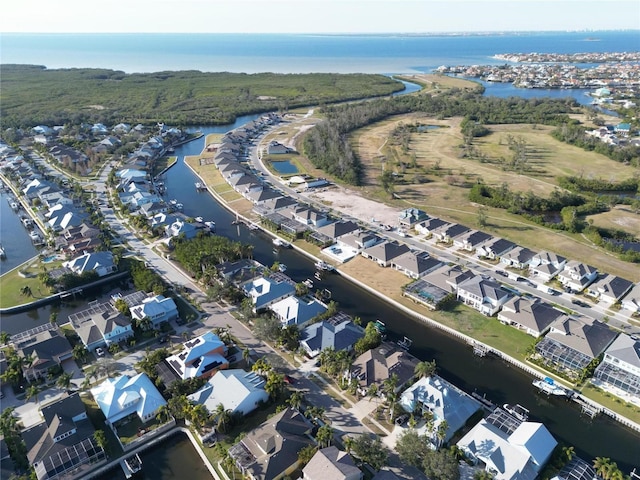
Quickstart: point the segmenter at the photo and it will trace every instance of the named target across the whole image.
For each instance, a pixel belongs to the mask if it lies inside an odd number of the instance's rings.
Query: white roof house
[[[166,298],[160,294],[143,300],[142,304],[136,305],[130,308],[130,312],[133,319],[140,320],[146,317],[150,319],[154,326],[156,326],[163,322],[172,320],[178,317],[178,312],[176,304],[172,298]]]
[[[202,376],[206,377],[211,376],[218,370],[228,368],[229,363],[225,356],[228,350],[223,341],[216,335],[211,332],[206,333],[184,343],[184,349],[177,354],[167,357],[166,361],[181,379],[195,378]]]
[[[82,255],[64,263],[63,265],[78,275],[88,271],[94,271],[101,277],[110,273],[115,272],[117,268],[114,262],[112,252],[100,251],[98,252],[90,253],[86,252]]]
[[[495,480],[534,480],[539,472],[547,462],[557,443],[557,442],[543,424],[534,422],[523,422],[510,434],[505,432],[483,419],[457,443],[467,456],[485,465],[486,470],[493,473]]]
[[[219,371],[209,379],[207,383],[198,391],[188,396],[189,399],[199,404],[203,404],[210,412],[214,412],[219,404],[223,405],[226,410],[231,410],[232,413],[239,412],[246,415],[256,409],[261,402],[267,402],[269,397],[264,389],[265,381],[262,377],[252,372],[247,372],[241,369],[232,369]]]
[[[160,407],[167,404],[153,383],[144,372],[133,377],[123,375],[117,378],[109,378],[97,386],[91,389],[91,393],[108,421],[113,423],[134,413],[144,422],[153,418]]]
[[[421,378],[401,394],[400,403],[403,409],[409,413],[420,411],[424,412],[429,411],[433,414],[434,426],[434,433],[441,422],[446,420],[448,427],[446,433],[445,442],[449,440],[457,430],[459,430],[472,415],[481,408],[480,403],[464,392],[437,375]]]
[[[312,297],[308,296],[302,297],[290,296],[271,305],[269,308],[284,326],[292,325],[296,325],[300,326],[304,325],[310,321],[315,317],[325,312],[327,308],[324,304]]]

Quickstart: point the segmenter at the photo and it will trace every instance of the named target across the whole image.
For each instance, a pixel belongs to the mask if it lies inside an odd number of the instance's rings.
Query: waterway
[[[353,316],[358,316],[366,322],[380,318],[388,325],[392,340],[406,335],[414,341],[410,352],[422,360],[436,359],[439,373],[446,379],[469,392],[477,391],[496,403],[519,403],[531,410],[531,419],[545,423],[557,440],[574,446],[577,453],[586,459],[602,456],[612,458],[625,472],[640,464],[640,435],[602,415],[592,420],[582,416],[576,404],[559,399],[540,395],[531,384],[531,378],[523,372],[493,357],[477,358],[466,344],[438,330],[425,325],[337,275],[328,275],[320,282],[315,282],[316,288],[328,288],[342,310]],[[176,148],[175,154],[179,160],[165,175],[166,197],[178,199],[184,206],[184,211],[187,215],[215,221],[218,234],[253,245],[256,260],[269,266],[276,260],[287,265],[287,274],[298,282],[313,277],[315,270],[313,261],[291,249],[274,251],[271,238],[258,231],[250,231],[243,226],[233,225],[234,216],[206,193],[198,193],[193,186],[198,179],[184,163],[184,156],[198,154],[203,150],[204,140],[200,139]],[[28,329],[49,319],[47,310],[55,307],[48,307],[35,311],[3,318],[3,328],[29,324]],[[225,132],[258,116],[254,115],[241,118],[232,126],[199,127],[204,134]],[[168,472],[184,461],[164,464]],[[162,455],[173,456],[173,448],[166,448]],[[58,318],[62,321],[68,309],[64,306]],[[152,478],[175,478],[171,477],[147,477]]]
[[[12,194],[5,192],[0,192],[0,243],[5,250],[6,258],[0,261],[0,275],[4,274],[38,254],[38,250],[33,244],[29,236],[26,228],[24,228],[20,220],[20,211],[14,212],[11,208],[7,200]]]

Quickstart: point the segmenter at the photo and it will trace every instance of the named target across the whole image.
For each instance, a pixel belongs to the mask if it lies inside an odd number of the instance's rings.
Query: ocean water
[[[443,64],[484,64],[501,63],[491,57],[496,54],[530,52],[563,53],[620,51],[640,50],[640,31],[604,31],[600,32],[537,33],[468,35],[319,35],[283,34],[0,34],[0,61],[4,64],[11,63],[44,65],[50,68],[94,67],[121,70],[129,73],[191,69],[212,72],[226,71],[251,73],[264,72],[289,73],[325,72],[348,73],[411,73],[428,72]]]

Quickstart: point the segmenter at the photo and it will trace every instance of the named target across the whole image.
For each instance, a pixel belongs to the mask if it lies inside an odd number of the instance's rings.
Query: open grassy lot
[[[545,196],[557,188],[556,175],[586,175],[618,180],[633,176],[633,169],[603,156],[558,142],[549,135],[550,127],[527,125],[499,125],[490,127],[494,133],[476,141],[476,151],[483,155],[484,160],[462,158],[460,145],[464,142],[459,130],[460,119],[437,120],[417,114],[409,114],[390,118],[359,130],[351,135],[351,140],[365,168],[364,185],[360,190],[363,195],[402,208],[411,206],[421,208],[435,216],[478,228],[478,205],[468,201],[469,187],[478,181],[497,186],[505,183],[513,190]],[[501,236],[533,249],[554,251],[568,258],[588,259],[589,263],[604,271],[636,281],[640,281],[640,271],[593,244],[581,235],[551,230],[500,209],[486,208],[488,224],[483,229],[496,236]],[[509,136],[524,139],[531,156],[527,172],[506,171],[500,158],[507,158],[510,154],[507,144]],[[604,214],[591,216],[597,225],[608,225],[634,233],[639,232],[637,216],[622,206]],[[439,127],[412,134],[407,153],[392,144],[390,134],[400,124],[419,124]],[[397,173],[393,199],[381,188],[380,175],[384,167]],[[411,166],[411,158],[415,154],[415,166]]]
[[[638,235],[640,235],[640,216],[631,206],[623,205],[617,205],[609,211],[595,215],[591,215],[587,217],[589,220],[593,220],[594,225],[608,229],[621,230]]]
[[[0,276],[0,308],[5,308],[27,303],[49,296],[51,294],[50,289],[43,284],[38,277],[38,274],[42,272],[42,265],[37,256],[36,257],[28,263],[7,273]],[[62,263],[61,259],[60,261],[46,263],[46,268],[49,270],[60,267]],[[22,287],[30,287],[33,296],[26,296],[21,294]],[[27,278],[20,276],[20,271],[27,275]]]
[[[600,389],[590,383],[589,383],[580,390],[585,396],[614,411],[637,423],[640,423],[640,407],[634,405],[624,401],[622,399]]]

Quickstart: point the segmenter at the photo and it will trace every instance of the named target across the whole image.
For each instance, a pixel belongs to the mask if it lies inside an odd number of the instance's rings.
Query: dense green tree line
[[[326,117],[325,121],[309,132],[305,138],[304,151],[314,165],[350,184],[359,185],[361,181],[361,164],[352,150],[347,137],[349,132],[393,115],[414,112],[420,112],[439,118],[458,116],[465,117],[464,124],[469,136],[480,136],[488,133],[484,125],[495,124],[534,123],[556,125],[571,123],[568,114],[576,105],[574,99],[536,99],[483,97],[480,91],[463,93],[457,89],[436,96],[424,95],[409,95],[327,107],[322,110]]]
[[[479,183],[473,186],[469,193],[469,197],[470,201],[497,208],[507,209],[510,213],[523,213],[560,212],[564,207],[571,206],[579,206],[585,204],[585,199],[581,196],[577,194],[555,189],[548,198],[544,198],[537,196],[531,192],[524,194],[509,189],[508,185],[504,184],[498,188]]]
[[[570,176],[558,177],[558,183],[561,187],[572,191],[581,192],[637,192],[640,188],[640,178],[630,178],[617,182],[598,179]]]
[[[31,127],[38,124],[57,125],[101,122],[107,124],[123,122],[136,123],[164,122],[176,125],[224,124],[232,122],[240,115],[387,95],[404,88],[402,83],[382,75],[317,73],[311,74],[283,74],[267,73],[253,74],[231,73],[205,73],[198,71],[184,71],[126,74],[120,71],[101,69],[47,69],[41,66],[25,65],[2,65],[2,75],[0,79],[0,100],[3,106],[2,127]]]
[[[607,144],[596,138],[587,136],[585,132],[584,126],[576,123],[563,123],[552,132],[552,136],[558,140],[578,147],[588,151],[592,151],[602,154],[615,161],[623,163],[628,163],[636,167],[640,166],[640,147],[632,145],[620,146]]]

